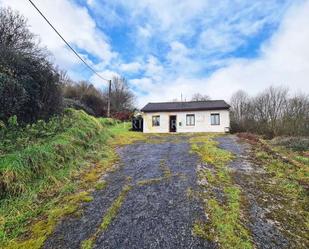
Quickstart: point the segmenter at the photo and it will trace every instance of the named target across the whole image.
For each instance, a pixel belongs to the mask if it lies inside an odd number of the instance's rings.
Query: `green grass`
[[[93,189],[101,189],[105,187],[104,183],[98,182],[101,175],[113,169],[114,163],[118,158],[113,147],[124,144],[131,143],[137,139],[143,139],[142,134],[128,131],[129,124],[124,124],[108,119],[98,119],[88,115],[82,111],[68,109],[63,119],[69,119],[71,123],[57,133],[27,142],[25,145],[0,155],[0,185],[2,189],[2,199],[0,205],[0,247],[15,248],[39,248],[44,241],[47,235],[51,233],[54,227],[61,217],[76,211],[82,202],[87,202],[93,200],[90,194]],[[33,230],[37,223],[43,225],[41,233],[36,233],[37,230]],[[83,192],[87,194],[82,198],[73,198]],[[40,222],[50,216],[47,224]],[[20,236],[27,234],[26,239],[19,240]],[[60,206],[63,212],[57,211]]]
[[[225,248],[248,249],[253,248],[252,240],[248,229],[243,225],[241,215],[241,207],[242,203],[241,198],[241,191],[234,183],[226,165],[234,158],[233,154],[225,150],[218,148],[218,143],[212,139],[217,135],[210,135],[210,134],[191,138],[191,149],[193,153],[197,153],[203,162],[208,164],[210,168],[201,170],[198,174],[199,179],[207,182],[204,192],[198,195],[203,199],[205,207],[205,212],[209,219],[206,223],[198,221],[194,224],[193,231],[196,235],[212,241],[217,242],[220,248]],[[224,200],[219,200],[218,201],[213,191],[216,189],[222,191],[224,195]]]
[[[166,178],[170,178],[172,175],[172,173],[170,169],[167,165],[164,159],[163,158],[160,162],[160,168],[163,174],[163,177]]]
[[[276,221],[281,224],[282,230],[286,237],[298,248],[307,248],[309,237],[308,229],[309,225],[309,214],[308,210],[309,200],[308,192],[309,180],[309,166],[307,163],[300,160],[298,164],[293,164],[283,161],[272,154],[267,154],[262,146],[255,146],[253,151],[256,159],[263,167],[267,173],[258,185],[264,194],[261,201],[258,197],[257,200],[262,204],[265,202],[272,206],[272,211],[268,214],[268,218]],[[283,150],[280,148],[274,148],[278,152],[285,156],[291,156],[293,159],[298,152]]]
[[[95,189],[97,190],[101,190],[106,188],[107,184],[107,182],[103,181],[99,182],[98,181],[95,185]]]
[[[105,231],[112,221],[116,216],[119,211],[119,210],[123,203],[127,194],[132,188],[133,187],[129,185],[125,185],[117,198],[112,204],[110,208],[109,208],[103,218],[100,228],[101,231]]]
[[[81,247],[83,249],[90,249],[92,248],[95,241],[100,233],[105,231],[111,223],[116,217],[128,193],[132,188],[132,186],[130,185],[125,185],[119,195],[106,212],[99,227],[96,231],[91,237],[86,240],[83,241]]]
[[[107,130],[97,119],[81,111],[68,110],[65,118],[75,120],[74,124],[65,131],[38,143],[30,144],[26,147],[0,156],[0,184],[2,187],[2,198],[10,197],[19,195],[23,193],[28,193],[44,187],[44,184],[49,184],[57,181],[67,175],[67,169],[80,167],[84,157],[92,158],[91,150],[95,152],[95,157],[97,157],[98,149],[104,145],[109,137]]]

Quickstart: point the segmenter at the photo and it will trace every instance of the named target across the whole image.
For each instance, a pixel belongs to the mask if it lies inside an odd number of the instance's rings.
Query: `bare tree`
[[[289,135],[304,135],[308,136],[309,134],[309,99],[308,95],[300,94],[298,94],[288,100],[283,112],[283,122],[281,130],[282,133]]]
[[[239,91],[234,94],[231,99],[231,128],[235,131],[246,131],[259,133],[271,137],[281,135],[309,135],[309,99],[307,95],[299,94],[289,99],[288,89],[283,87],[270,87],[251,99],[244,91]]]
[[[232,116],[232,121],[239,126],[241,126],[237,128],[241,130],[244,125],[245,120],[248,118],[249,98],[248,94],[245,92],[241,90],[238,91],[232,95],[230,103],[231,104]]]
[[[35,55],[40,56],[44,52],[38,45],[38,39],[35,43],[35,35],[32,33],[30,31],[27,24],[27,19],[21,15],[16,11],[14,11],[10,8],[0,8],[0,35],[1,53],[9,51],[14,50],[15,53],[18,52],[25,54],[31,54],[31,57]]]
[[[199,93],[196,93],[192,95],[191,101],[206,101],[212,99],[207,95],[203,95]]]
[[[279,124],[282,119],[284,109],[287,103],[287,99],[288,89],[281,87],[273,88],[275,87],[270,87],[253,99],[253,104],[255,112],[256,117],[255,117],[259,124],[259,129],[268,130],[267,132],[269,136],[275,136],[278,134]]]
[[[118,112],[126,111],[134,109],[134,95],[130,89],[128,85],[128,83],[126,79],[122,77],[113,77],[111,91],[111,112],[117,113]],[[107,104],[108,94],[108,89],[106,89],[103,93],[105,99]]]

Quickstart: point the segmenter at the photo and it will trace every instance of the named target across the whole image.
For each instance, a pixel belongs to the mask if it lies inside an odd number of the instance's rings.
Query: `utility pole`
[[[111,98],[111,80],[108,81],[109,83],[108,98],[107,114],[108,119],[110,116],[110,112]]]

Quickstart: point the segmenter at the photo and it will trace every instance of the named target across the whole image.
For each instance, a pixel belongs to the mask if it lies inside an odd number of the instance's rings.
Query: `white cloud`
[[[154,79],[158,81],[162,79],[163,75],[164,71],[165,72],[163,67],[157,57],[150,55],[147,60],[147,62],[145,66],[145,75]]]
[[[98,29],[95,22],[89,14],[86,8],[76,5],[73,1],[65,0],[55,0],[53,1],[45,0],[35,1],[37,6],[70,44],[99,58],[102,62],[107,63],[118,55],[114,52],[113,52],[106,38],[105,34]],[[17,10],[27,18],[31,31],[38,35],[42,43],[54,56],[56,63],[65,69],[71,69],[78,64],[80,64],[80,62],[71,51],[68,50],[63,42],[42,18],[36,10],[32,7],[28,1],[12,0],[0,0],[1,5],[6,6],[10,6],[12,9]]]
[[[239,37],[231,32],[228,25],[221,25],[221,27],[215,26],[217,27],[210,28],[200,34],[199,41],[198,40],[199,51],[201,51],[205,54],[213,54],[218,52],[216,51],[220,51],[220,53],[229,52],[240,46],[244,43],[244,40]]]
[[[129,63],[125,63],[120,65],[119,67],[121,71],[126,72],[134,73],[137,72],[142,69],[142,67],[141,63],[137,62],[133,62]]]
[[[235,1],[221,0],[215,2],[208,0],[159,1],[155,0],[119,0],[102,2],[97,0],[87,0],[88,5],[96,15],[100,15],[100,27],[118,27],[128,29],[128,39],[132,39],[128,44],[134,43],[132,51],[122,57],[113,51],[105,34],[98,29],[95,22],[86,9],[68,0],[40,0],[37,4],[70,43],[99,58],[100,62],[93,66],[109,79],[119,71],[125,74],[140,73],[140,78],[129,80],[140,97],[139,106],[148,101],[159,101],[179,98],[181,93],[188,99],[196,92],[209,95],[213,98],[229,98],[234,91],[241,89],[253,94],[272,84],[276,85],[283,84],[296,91],[300,89],[309,93],[309,85],[307,81],[309,77],[309,48],[307,44],[309,39],[309,0],[259,0],[255,1],[239,0]],[[9,5],[19,10],[28,18],[33,31],[41,36],[42,42],[55,55],[57,63],[66,68],[72,68],[79,63],[72,53],[65,48],[61,41],[27,2],[18,0],[0,0],[1,4]],[[225,55],[245,45],[258,34],[266,32],[266,28],[273,30],[279,24],[279,28],[268,42],[264,43],[257,58],[243,59],[230,57],[226,59]],[[104,87],[106,84],[93,75],[91,79],[97,87]],[[207,71],[216,68],[214,72]],[[90,58],[85,58],[90,62]]]
[[[95,74],[91,76],[89,80],[94,86],[100,89],[104,88],[108,86],[108,82],[102,79],[97,75],[95,75]],[[109,79],[113,79],[113,77],[120,77],[120,75],[116,72],[110,70],[107,70],[103,71],[99,71],[98,74],[102,77],[109,80]]]
[[[309,48],[307,44],[309,39],[309,31],[307,27],[309,20],[309,1],[306,1],[305,3],[292,8],[285,17],[277,33],[264,46],[260,57],[256,59],[246,60],[236,60],[231,62],[230,65],[215,72],[207,81],[207,90],[217,96],[219,95],[227,98],[232,92],[238,89],[242,89],[252,94],[256,93],[262,89],[270,85],[284,85],[295,91],[299,90],[309,93]],[[222,89],[229,89],[225,94],[220,93]]]
[[[299,4],[290,9],[285,16],[277,32],[273,35],[271,39],[262,46],[260,57],[253,59],[230,59],[225,67],[220,68],[208,77],[199,77],[180,74],[171,78],[169,76],[169,71],[160,72],[163,80],[160,82],[154,79],[144,79],[139,82],[139,87],[150,94],[141,97],[139,103],[140,107],[149,101],[168,101],[179,97],[181,93],[188,99],[196,92],[207,94],[213,98],[224,99],[228,100],[232,93],[240,89],[246,90],[249,94],[254,94],[271,85],[285,85],[295,92],[300,91],[309,93],[309,48],[308,44],[309,36],[309,31],[308,27],[309,19],[309,1],[305,1],[303,4]],[[181,44],[175,43],[172,47],[172,51],[179,51],[178,60],[188,53]],[[186,51],[184,54],[180,51]]]
[[[137,32],[138,36],[139,37],[143,39],[147,39],[151,37],[152,33],[151,32],[151,28],[148,24],[147,26],[140,26],[137,28]]]

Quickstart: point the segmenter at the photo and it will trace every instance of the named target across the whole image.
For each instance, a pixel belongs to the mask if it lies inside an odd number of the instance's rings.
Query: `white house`
[[[227,132],[230,128],[230,117],[229,112],[230,106],[223,100],[212,100],[208,101],[177,102],[149,103],[141,109],[143,116],[143,132],[148,133],[189,132]]]

